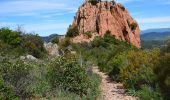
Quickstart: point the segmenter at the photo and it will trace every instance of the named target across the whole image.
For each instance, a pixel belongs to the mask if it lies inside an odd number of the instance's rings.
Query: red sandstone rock
[[[73,38],[73,42],[88,42],[94,39],[95,36],[103,36],[107,30],[111,31],[111,35],[114,35],[117,39],[121,40],[126,41],[134,45],[139,48],[140,48],[140,30],[138,24],[137,26],[134,30],[131,25],[133,23],[137,23],[129,14],[127,10],[125,9],[123,5],[119,4],[114,4],[111,2],[102,1],[96,4],[97,5],[93,5],[88,1],[90,0],[86,0],[84,4],[80,7],[76,14],[76,16],[71,26],[72,27],[78,27],[78,29],[80,33],[80,35]],[[93,37],[89,39],[82,33],[88,32],[90,32],[89,31],[93,33],[92,36]]]

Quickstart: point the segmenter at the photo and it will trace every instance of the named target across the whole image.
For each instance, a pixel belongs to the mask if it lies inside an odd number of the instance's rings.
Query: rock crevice
[[[73,42],[88,42],[92,40],[96,36],[103,36],[108,30],[111,31],[111,35],[114,35],[117,39],[121,40],[126,41],[134,45],[139,48],[140,48],[140,31],[139,27],[137,23],[130,15],[123,5],[111,2],[101,1],[100,1],[94,5],[88,0],[86,0],[84,4],[79,8],[76,14],[76,16],[71,26],[72,27],[78,27],[78,29],[79,33],[81,34],[73,38]],[[86,38],[83,34],[86,32],[90,32],[94,33],[91,35],[93,35],[90,39]],[[133,23],[133,27],[132,25]]]

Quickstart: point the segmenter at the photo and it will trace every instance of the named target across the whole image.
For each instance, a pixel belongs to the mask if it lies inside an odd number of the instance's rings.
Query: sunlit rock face
[[[80,7],[77,12],[73,22],[71,26],[69,27],[77,27],[79,31],[80,35],[77,36],[73,38],[73,42],[88,42],[94,39],[95,36],[103,36],[108,30],[112,33],[110,34],[113,35],[118,39],[124,41],[126,41],[134,45],[139,48],[140,48],[140,31],[139,27],[137,23],[130,15],[127,10],[123,5],[115,3],[114,1],[109,1],[111,2],[99,0],[98,1],[94,3],[90,2],[90,0],[86,0]],[[87,32],[91,32],[93,33],[91,38],[88,38],[83,34]]]

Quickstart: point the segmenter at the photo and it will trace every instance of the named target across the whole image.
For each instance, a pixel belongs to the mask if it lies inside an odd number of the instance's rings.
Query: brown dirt
[[[102,80],[100,85],[101,93],[102,91],[100,99],[103,100],[139,100],[135,97],[125,95],[125,90],[123,86],[123,84],[111,81],[109,77],[104,73],[99,71],[98,67],[93,67],[93,72],[99,75],[100,76]]]

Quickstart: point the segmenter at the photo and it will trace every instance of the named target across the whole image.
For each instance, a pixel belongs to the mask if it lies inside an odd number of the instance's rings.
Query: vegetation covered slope
[[[89,43],[75,44],[73,46],[78,53],[83,56],[85,61],[93,61],[94,64],[98,65],[101,71],[108,73],[108,74],[112,79],[123,83],[127,89],[127,93],[131,95],[140,97],[143,100],[156,100],[169,99],[169,85],[168,85],[170,82],[169,78],[169,74],[166,72],[169,72],[169,62],[168,58],[169,54],[169,40],[165,41],[167,46],[161,49],[145,50],[141,50],[136,48],[125,42],[122,42],[116,39],[112,36],[108,34],[106,34],[103,38],[99,37],[96,37],[93,41]]]
[[[5,100],[15,100],[38,99],[47,99],[76,100],[74,99],[83,100],[81,99],[88,100],[86,99],[92,100],[96,99],[100,93],[98,89],[100,79],[97,75],[92,73],[85,62],[82,66],[79,62],[79,58],[76,54],[72,54],[69,52],[65,52],[65,55],[61,57],[50,57],[46,52],[43,45],[43,41],[41,39],[38,35],[30,34],[24,34],[18,31],[13,31],[8,28],[2,28],[0,31],[0,69],[0,99]],[[38,59],[34,61],[33,60],[21,59],[20,55],[21,57],[28,54],[32,55]],[[65,47],[69,45],[67,41],[60,44]]]
[[[135,47],[126,42],[120,41],[116,39],[107,32],[103,37],[97,37],[92,41],[88,43],[80,43],[76,44],[70,42],[69,38],[65,38],[65,40],[59,41],[59,46],[64,52],[64,56],[60,57],[53,58],[48,56],[44,50],[42,41],[37,35],[33,35],[25,34],[5,28],[1,28],[0,45],[1,49],[0,54],[0,98],[8,100],[19,99],[47,99],[76,100],[74,99],[83,100],[93,100],[98,98],[100,93],[98,87],[100,83],[100,79],[97,75],[92,73],[91,66],[95,65],[99,66],[100,70],[108,74],[112,80],[118,81],[123,83],[126,89],[126,93],[127,93],[133,96],[137,96],[143,100],[165,100],[169,99],[170,87],[169,61],[170,57],[170,41],[168,38],[166,41],[166,46],[161,49],[142,50]],[[41,59],[34,61],[21,60],[19,57],[21,55],[25,55],[27,54],[31,54],[37,57],[40,57]],[[72,53],[73,49],[77,53]],[[46,54],[45,58],[43,55]]]

